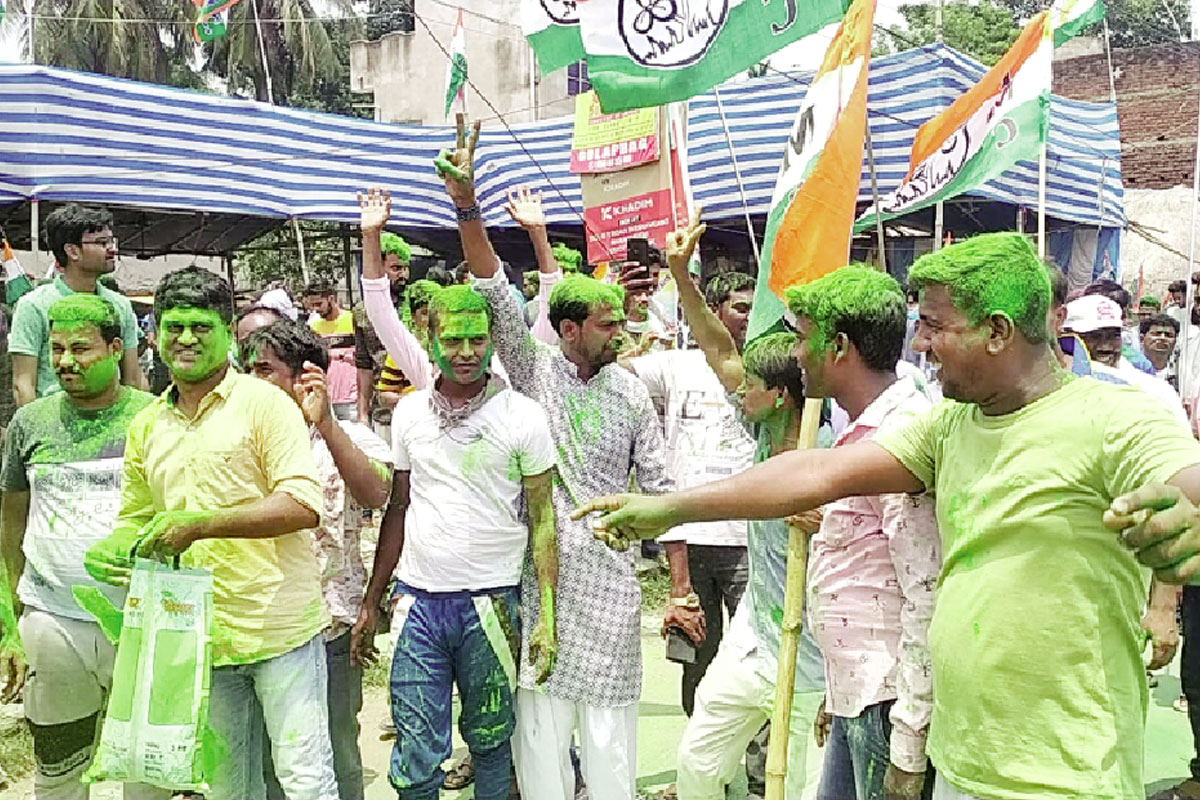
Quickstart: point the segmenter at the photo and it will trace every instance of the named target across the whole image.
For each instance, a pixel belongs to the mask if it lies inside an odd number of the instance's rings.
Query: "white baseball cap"
[[[1101,295],[1086,295],[1066,304],[1067,317],[1063,329],[1077,333],[1088,333],[1107,328],[1122,329],[1123,323],[1121,308],[1115,301]]]

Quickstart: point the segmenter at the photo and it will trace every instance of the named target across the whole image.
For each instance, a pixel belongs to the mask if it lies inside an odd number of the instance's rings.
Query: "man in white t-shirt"
[[[444,780],[441,765],[451,754],[452,683],[457,683],[461,704],[460,729],[476,767],[474,796],[480,800],[503,800],[508,797],[517,667],[520,652],[518,604],[525,553],[531,549],[537,596],[523,598],[526,604],[540,604],[539,623],[528,633],[531,664],[536,662],[539,682],[550,677],[557,649],[554,610],[557,575],[557,545],[551,495],[556,453],[542,406],[513,390],[489,371],[492,347],[489,304],[470,287],[458,285],[438,291],[430,302],[430,353],[439,372],[428,388],[405,395],[395,406],[392,430],[396,472],[364,604],[353,632],[353,650],[358,660],[370,660],[378,607],[393,571],[398,581],[393,629],[399,635],[391,671],[391,709],[398,734],[390,765],[390,782],[404,800],[435,800]]]

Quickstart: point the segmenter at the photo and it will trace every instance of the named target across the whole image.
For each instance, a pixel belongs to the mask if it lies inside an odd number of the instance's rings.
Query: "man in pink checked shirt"
[[[817,800],[874,800],[928,797],[934,781],[926,779],[925,739],[931,712],[931,670],[927,637],[940,561],[940,545],[932,500],[901,495],[848,497],[825,506],[820,528],[811,541],[808,578],[808,621],[825,659],[826,699],[817,718],[816,742],[827,748]],[[789,304],[798,317],[798,353],[808,397],[832,397],[852,418],[833,446],[837,447],[874,437],[877,432],[904,425],[931,406],[922,379],[909,375],[898,379],[895,367],[904,343],[907,316],[904,294],[894,279],[875,269],[849,265],[809,285],[788,291]]]

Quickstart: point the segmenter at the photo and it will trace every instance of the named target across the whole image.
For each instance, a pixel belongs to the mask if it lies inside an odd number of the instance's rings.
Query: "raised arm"
[[[667,238],[666,259],[677,288],[680,304],[692,335],[703,352],[710,367],[718,377],[727,392],[735,392],[742,382],[744,373],[741,359],[735,340],[726,327],[709,307],[689,275],[688,265],[700,237],[707,227],[699,221],[701,210],[697,207],[687,229],[672,232]]]
[[[479,135],[480,123],[476,120],[468,137],[466,130],[465,116],[459,113],[456,120],[457,136],[457,146],[454,151],[444,150],[434,162],[439,174],[444,179],[447,192],[455,207],[464,255],[471,273],[476,278],[491,278],[499,268],[499,262],[488,238],[476,198],[473,159]]]
[[[539,289],[537,299],[537,314],[530,330],[535,339],[553,345],[558,343],[558,336],[549,320],[548,308],[549,296],[553,288],[563,276],[549,240],[541,193],[532,193],[527,186],[521,186],[509,193],[506,209],[512,219],[524,229],[530,237],[539,271]]]
[[[862,442],[839,448],[789,451],[771,458],[735,476],[680,492],[655,497],[627,494],[594,499],[575,511],[572,516],[575,520],[596,512],[603,514],[592,524],[598,532],[627,539],[655,538],[670,528],[685,523],[737,519],[769,519],[787,517],[848,496],[920,492],[925,489],[921,482],[892,455],[874,442]]]
[[[363,282],[364,306],[369,320],[392,359],[416,389],[425,389],[432,380],[432,366],[427,355],[416,336],[405,326],[392,302],[390,283],[384,272],[381,239],[382,229],[390,217],[390,194],[374,187],[365,194],[359,193],[363,247]]]

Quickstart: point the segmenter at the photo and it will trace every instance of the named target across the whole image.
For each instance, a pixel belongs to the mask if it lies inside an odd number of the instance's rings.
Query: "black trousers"
[[[690,718],[694,707],[696,689],[715,656],[723,635],[724,613],[732,617],[744,593],[748,578],[748,561],[746,547],[699,545],[689,545],[687,549],[690,575],[693,588],[698,596],[706,618],[707,637],[697,649],[695,664],[683,664],[682,691],[682,707]]]
[[[1182,593],[1181,610],[1183,640],[1181,662],[1181,680],[1183,693],[1188,703],[1188,715],[1193,737],[1193,744],[1196,754],[1190,763],[1190,769],[1193,779],[1200,781],[1200,586],[1185,586]]]

